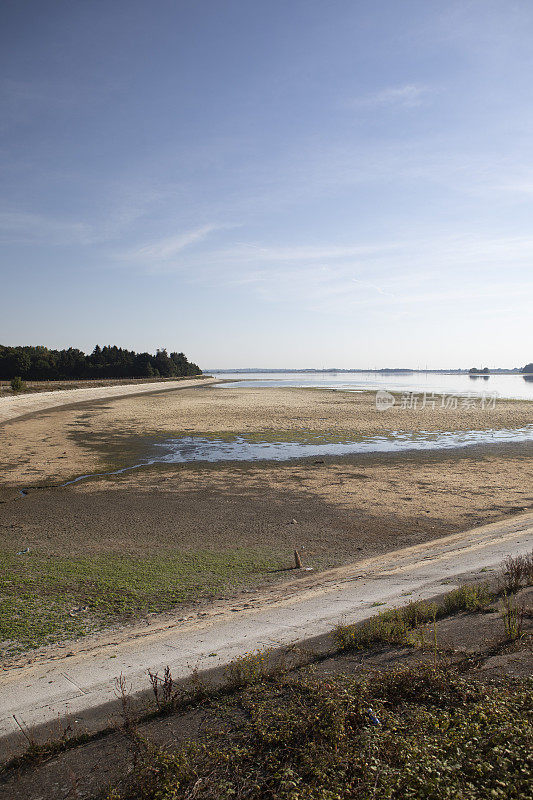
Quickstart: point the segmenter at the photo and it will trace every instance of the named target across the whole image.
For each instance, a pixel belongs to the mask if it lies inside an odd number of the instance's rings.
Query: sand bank
[[[204,385],[216,382],[215,379],[205,378],[170,381],[150,383],[137,383],[67,389],[59,391],[48,391],[25,394],[17,394],[0,397],[0,423],[25,415],[66,405],[126,396],[163,391],[199,385]]]
[[[399,431],[456,431],[522,428],[533,423],[533,403],[527,401],[499,400],[493,409],[470,408],[413,410],[398,407],[382,412],[376,410],[374,392],[352,393],[327,390],[251,388],[220,389],[212,386],[188,388],[179,382],[180,392],[169,391],[147,394],[133,394],[137,387],[126,397],[105,397],[109,402],[94,402],[56,409],[50,408],[27,419],[15,419],[0,428],[0,472],[2,485],[28,486],[62,482],[77,475],[130,466],[146,456],[151,443],[182,435],[201,434],[216,436],[245,435],[259,440],[312,439],[319,441],[336,441],[376,435],[389,436]],[[130,387],[111,387],[121,391]],[[29,397],[37,403],[40,398]]]

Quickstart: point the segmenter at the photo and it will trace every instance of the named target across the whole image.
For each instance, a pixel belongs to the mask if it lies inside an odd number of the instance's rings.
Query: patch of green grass
[[[446,595],[443,605],[443,611],[445,615],[452,615],[461,611],[473,612],[483,610],[488,607],[495,598],[486,583],[478,584],[464,585]]]
[[[533,773],[530,743],[533,729],[530,713],[532,681],[486,686],[448,671],[421,667],[397,672],[374,674],[366,679],[334,675],[322,680],[288,677],[252,686],[216,705],[217,722],[207,734],[170,752],[135,739],[136,764],[126,787],[110,791],[107,800],[218,800],[222,798],[246,798],[250,800],[339,800],[350,798],[361,800],[435,800],[463,798],[470,800],[518,800],[529,795]]]
[[[356,431],[320,431],[304,429],[295,430],[267,429],[241,434],[234,431],[207,432],[186,430],[172,430],[147,432],[141,436],[107,431],[98,433],[90,432],[80,429],[70,434],[74,441],[97,454],[100,460],[100,466],[87,473],[88,479],[125,468],[130,469],[148,457],[161,455],[161,450],[154,445],[163,445],[167,442],[184,438],[203,439],[214,442],[233,443],[238,439],[250,444],[270,444],[274,443],[295,444],[340,444],[365,440],[366,436]],[[222,462],[188,461],[174,465],[189,469],[219,469]],[[156,462],[135,469],[168,469],[173,463]],[[256,468],[258,462],[253,460],[247,461],[243,460],[238,462],[241,469]],[[62,484],[77,478],[80,474],[73,474],[68,477],[63,477],[58,482]],[[118,476],[109,475],[111,481]]]
[[[340,650],[362,649],[379,644],[412,644],[411,631],[419,625],[432,620],[438,615],[438,608],[435,604],[422,601],[411,601],[405,606],[384,611],[368,619],[362,624],[338,625],[334,632],[334,640]]]
[[[411,632],[419,625],[464,611],[473,612],[483,610],[496,598],[486,584],[464,585],[447,594],[441,604],[413,601],[404,606],[379,613],[361,624],[339,625],[334,632],[334,638],[339,649],[345,650],[366,648],[375,644],[413,644]]]
[[[171,609],[181,604],[208,597],[230,585],[241,584],[249,577],[280,566],[278,559],[270,551],[241,548],[229,551],[167,552],[147,557],[110,553],[79,557],[51,556],[36,552],[19,555],[0,553],[0,641],[6,654],[56,641],[66,636],[78,636],[115,621]]]

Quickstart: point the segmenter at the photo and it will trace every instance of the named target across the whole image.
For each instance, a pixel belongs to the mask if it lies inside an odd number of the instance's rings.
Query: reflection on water
[[[288,373],[218,373],[214,370],[212,375],[230,381],[238,380],[240,384],[230,383],[217,384],[216,389],[243,387],[292,387],[334,389],[348,391],[376,390],[381,389],[393,392],[400,392],[460,394],[491,392],[502,398],[533,400],[533,375],[512,374],[504,375],[437,374],[412,372],[394,373],[335,372],[317,373],[296,372]]]
[[[265,442],[247,441],[245,437],[238,436],[232,441],[199,437],[184,437],[162,443],[160,448],[167,451],[154,459],[151,463],[182,463],[194,461],[205,461],[212,462],[225,461],[288,460],[298,458],[325,456],[337,456],[361,453],[397,452],[407,450],[422,450],[451,448],[485,444],[533,441],[533,425],[521,429],[455,432],[393,432],[389,435],[368,437],[355,441],[333,442]]]
[[[229,441],[216,438],[186,436],[155,444],[156,454],[134,465],[111,472],[80,476],[61,485],[67,486],[88,478],[118,475],[128,471],[155,464],[171,464],[176,463],[242,461],[286,461],[292,459],[348,455],[362,453],[387,453],[416,450],[446,449],[490,444],[519,443],[533,441],[533,425],[518,429],[453,432],[392,432],[387,436],[372,436],[355,441],[333,442],[300,442],[294,441],[264,442],[250,441],[240,435]]]

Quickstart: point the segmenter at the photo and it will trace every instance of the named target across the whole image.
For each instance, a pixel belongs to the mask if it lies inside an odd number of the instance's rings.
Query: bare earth
[[[301,547],[316,566],[333,566],[362,552],[366,555],[415,543],[533,507],[532,444],[393,454],[374,454],[301,461],[178,465],[158,465],[114,477],[96,478],[62,489],[38,489],[21,498],[19,488],[49,486],[76,476],[135,464],[154,440],[191,432],[214,434],[245,433],[268,439],[312,434],[340,440],[357,434],[370,435],[409,430],[456,430],[522,427],[533,422],[533,403],[500,400],[494,410],[375,411],[373,394],[291,389],[222,389],[204,387],[133,396],[45,411],[0,426],[0,544],[9,549],[23,545],[65,554],[107,551],[141,553],[156,548],[231,548],[237,544],[271,547],[291,554],[293,546]]]
[[[147,686],[147,670],[161,674],[167,665],[176,679],[189,679],[196,669],[200,672],[224,667],[243,654],[294,644],[305,647],[319,636],[329,636],[336,624],[358,622],[377,613],[376,606],[397,607],[415,599],[426,599],[458,585],[458,575],[491,572],[508,555],[516,556],[530,552],[533,539],[533,514],[523,514],[516,518],[481,527],[413,547],[405,548],[323,572],[295,572],[297,577],[264,591],[250,593],[238,599],[213,603],[208,610],[186,617],[169,614],[152,622],[88,637],[66,649],[34,654],[29,663],[11,664],[0,677],[0,764],[5,746],[26,745],[19,727],[20,722],[35,733],[49,735],[49,725],[58,719],[67,720],[73,731],[96,730],[107,725],[120,706],[117,696],[115,679],[119,673],[125,678],[132,693],[130,699],[137,707],[145,702]]]
[[[356,393],[308,389],[266,389],[202,387],[165,392],[158,383],[158,393],[132,394],[141,390],[138,386],[75,391],[91,392],[87,399],[104,398],[106,402],[87,403],[42,411],[44,394],[24,398],[26,403],[20,413],[41,412],[28,418],[14,419],[0,428],[0,473],[2,484],[19,487],[55,483],[83,473],[102,471],[133,464],[147,452],[147,442],[190,433],[214,435],[234,434],[255,435],[258,439],[319,437],[321,441],[338,441],[360,436],[388,435],[393,431],[456,431],[518,428],[533,424],[533,402],[500,399],[495,408],[403,410],[397,406],[385,412],[376,412],[373,392]],[[117,399],[105,393],[132,391],[131,395]],[[8,419],[7,412],[0,403],[0,421]],[[53,392],[50,402],[59,403],[58,392]]]
[[[145,379],[88,381],[67,381],[52,387],[48,382],[27,382],[31,393],[14,393],[6,389],[6,384],[0,383],[0,423],[45,409],[63,406],[70,404],[99,399],[112,398],[161,391],[195,385],[215,383],[215,379],[200,377],[195,379],[179,378],[174,380],[160,379],[156,382],[150,382]]]
[[[375,411],[373,393],[344,393],[327,390],[218,388],[207,386],[116,398],[46,410],[0,425],[0,551],[13,554],[25,548],[36,554],[66,557],[118,553],[140,559],[162,553],[230,552],[237,548],[268,551],[279,564],[291,565],[293,548],[300,549],[305,563],[317,570],[344,564],[518,514],[533,508],[532,444],[466,447],[454,450],[360,455],[280,462],[157,465],[110,477],[95,477],[64,489],[53,486],[81,474],[100,472],[134,464],[147,454],[154,441],[192,432],[216,435],[243,433],[260,439],[309,438],[337,441],[361,435],[387,434],[391,431],[494,429],[523,427],[533,422],[533,404],[520,401],[498,401],[495,410]],[[263,585],[282,579],[285,573],[279,570],[250,579]],[[26,498],[18,493],[22,487],[30,489]]]

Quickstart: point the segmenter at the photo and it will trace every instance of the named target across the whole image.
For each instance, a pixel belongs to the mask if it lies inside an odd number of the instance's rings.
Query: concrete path
[[[190,676],[193,671],[219,667],[250,651],[301,642],[330,632],[338,622],[354,622],[371,616],[389,606],[395,606],[453,589],[459,575],[485,568],[496,568],[506,556],[526,553],[533,548],[533,512],[517,517],[322,573],[298,573],[301,577],[262,593],[243,594],[244,600],[213,604],[209,610],[181,621],[169,617],[156,623],[84,639],[68,649],[56,650],[53,660],[36,660],[27,666],[6,668],[0,677],[0,749],[6,754],[19,748],[24,739],[19,727],[44,731],[48,725],[57,738],[60,728],[56,721],[67,719],[74,730],[104,728],[117,707],[116,678],[122,673],[131,692],[146,692],[148,685],[147,670],[162,671],[169,664],[174,678]],[[379,601],[387,604],[377,608],[372,605]]]
[[[21,416],[66,405],[113,398],[118,398],[132,395],[203,386],[218,382],[220,379],[208,378],[199,378],[188,380],[182,380],[148,383],[125,384],[108,386],[58,390],[0,397],[0,424]]]

